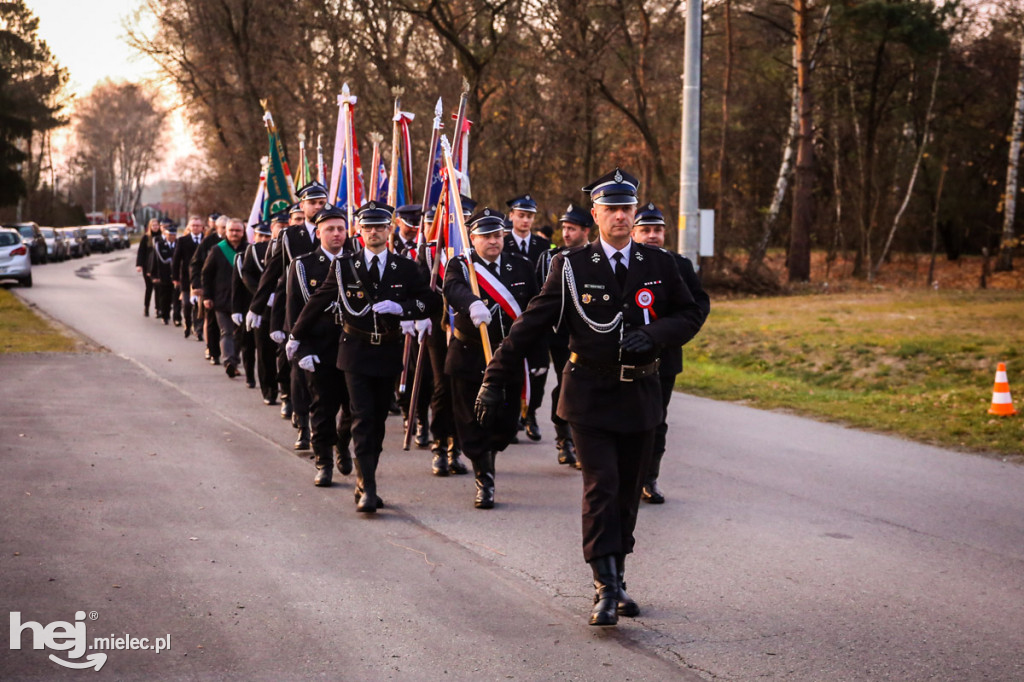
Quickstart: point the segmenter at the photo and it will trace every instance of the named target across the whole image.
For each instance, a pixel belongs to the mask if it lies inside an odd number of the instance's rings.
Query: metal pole
[[[92,181],[92,213],[96,213],[96,170],[93,166]]]
[[[691,260],[697,269],[698,261],[700,221],[699,212],[700,93],[701,73],[702,0],[687,0],[685,14],[685,36],[682,113],[682,143],[681,158],[678,250]]]

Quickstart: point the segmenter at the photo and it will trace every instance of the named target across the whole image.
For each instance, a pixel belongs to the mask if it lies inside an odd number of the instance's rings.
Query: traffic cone
[[[988,411],[989,414],[1000,416],[1012,416],[1018,412],[1014,409],[1007,376],[1005,363],[998,363],[993,392],[992,404]]]

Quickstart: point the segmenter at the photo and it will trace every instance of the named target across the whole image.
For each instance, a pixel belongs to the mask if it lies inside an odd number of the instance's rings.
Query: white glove
[[[469,307],[469,315],[474,325],[478,327],[482,324],[489,324],[492,318],[490,311],[486,305],[482,301],[478,300],[473,302]]]
[[[259,315],[251,311],[248,311],[245,317],[245,324],[247,332],[260,327],[262,322],[262,316]]]
[[[422,343],[425,337],[432,333],[432,321],[428,318],[415,321],[415,328],[418,333],[418,341]]]
[[[315,372],[315,365],[321,361],[317,355],[308,355],[301,358],[298,362],[298,366],[302,369],[311,372]]]
[[[271,293],[268,299],[267,305],[268,307],[272,307],[276,296],[276,293]]]
[[[285,346],[286,357],[290,362],[293,358],[295,353],[299,347],[300,342],[294,339],[289,339]]]
[[[404,335],[411,335],[415,333],[415,322],[411,320],[404,320],[400,322],[400,326],[401,330]]]
[[[401,305],[395,301],[387,300],[376,302],[371,309],[376,313],[381,314],[401,315],[404,311]]]
[[[279,344],[286,340],[286,334],[282,331],[278,330],[270,333],[269,336],[273,342]]]
[[[236,326],[242,326],[244,319],[242,313],[234,313],[230,316],[232,320]]]
[[[190,303],[194,306],[198,304],[198,300],[199,300],[197,295],[192,295],[190,298]]]

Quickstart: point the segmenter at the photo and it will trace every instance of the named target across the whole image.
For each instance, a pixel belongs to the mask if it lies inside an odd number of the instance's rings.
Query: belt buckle
[[[377,332],[372,332],[370,335],[370,341],[372,345],[381,345],[381,334]]]
[[[626,377],[627,370],[635,370],[635,365],[620,365],[620,375],[619,380],[622,382],[631,382],[634,380],[633,376]]]

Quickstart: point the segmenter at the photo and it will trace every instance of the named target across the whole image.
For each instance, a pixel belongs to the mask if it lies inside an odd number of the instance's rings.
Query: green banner
[[[263,214],[265,218],[283,210],[287,210],[293,201],[289,185],[286,160],[275,130],[268,130],[269,142],[269,162],[266,180],[266,191]]]

